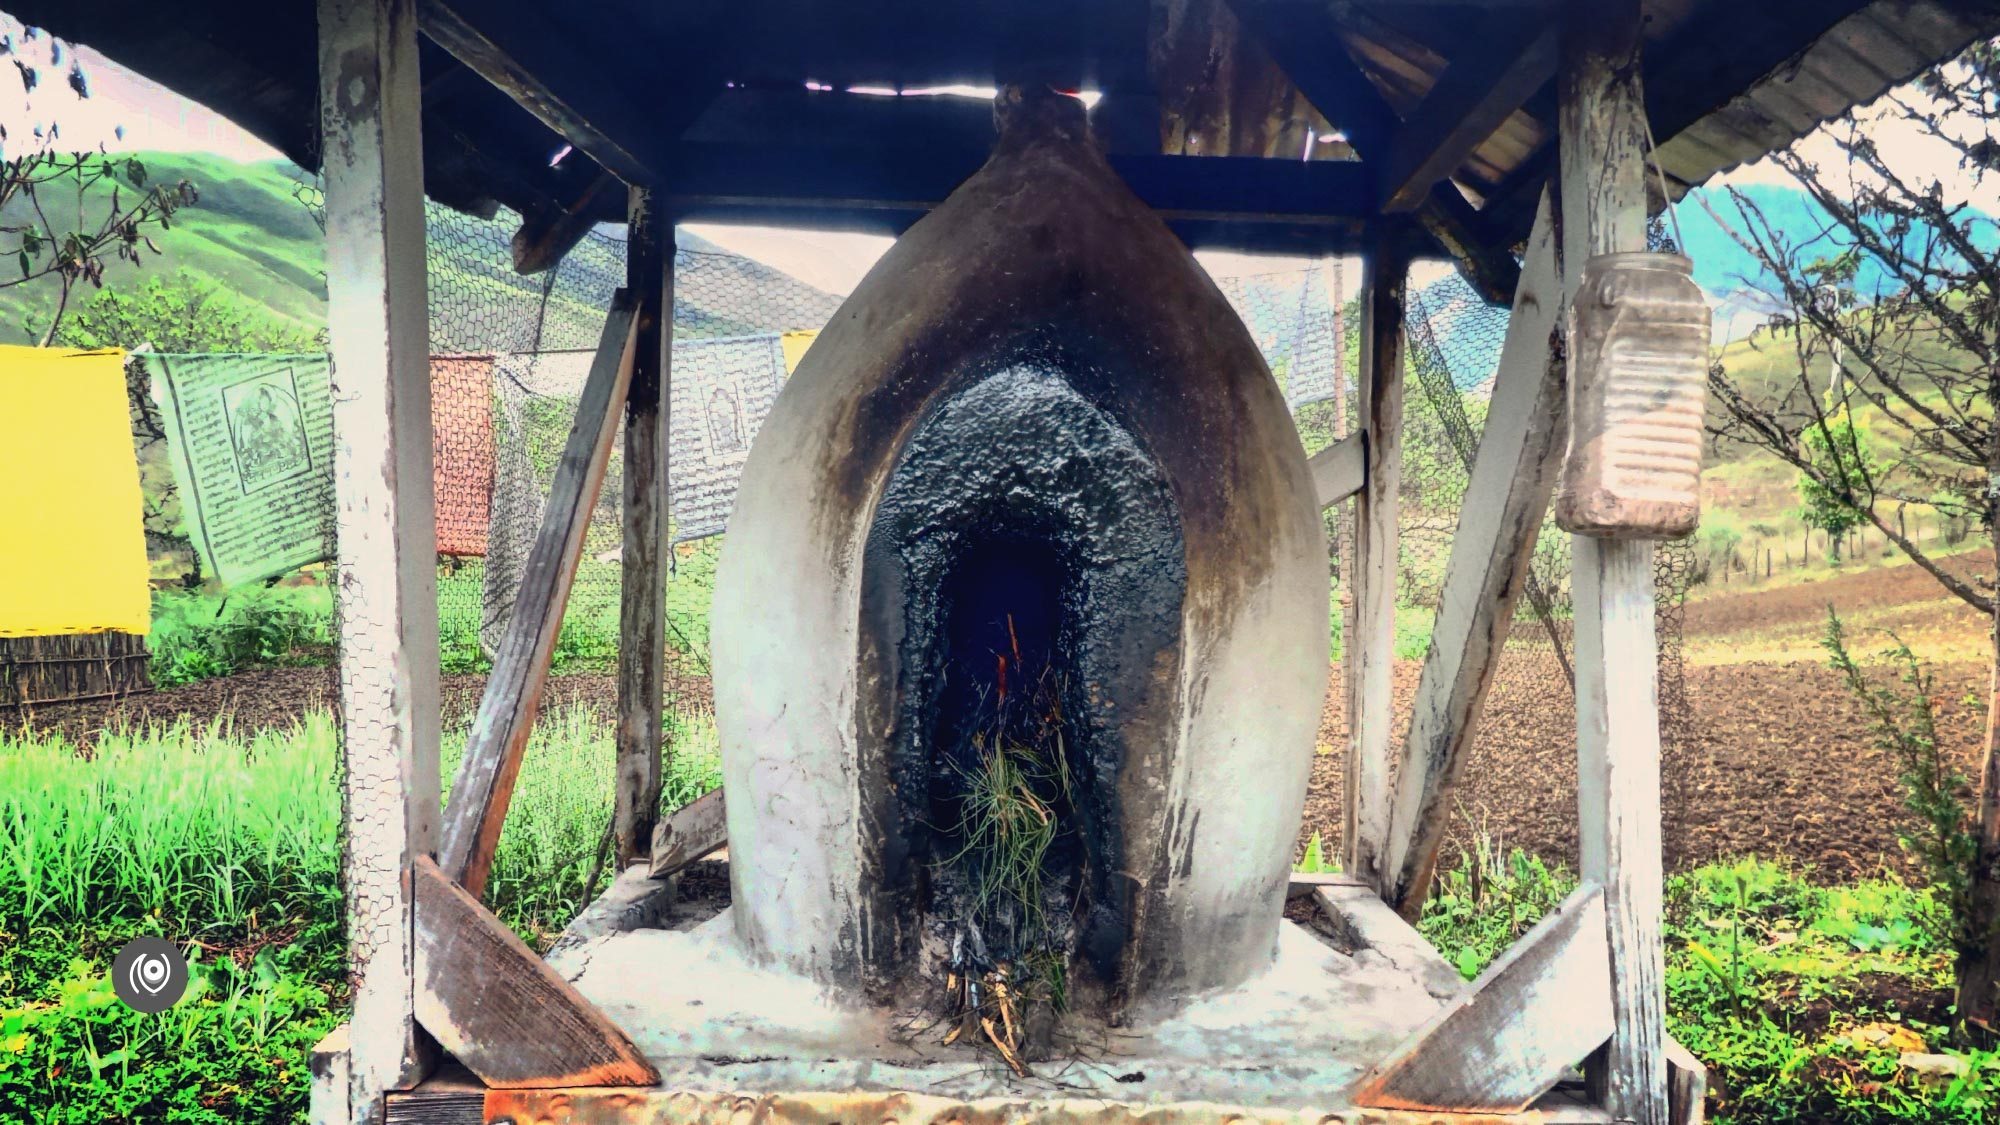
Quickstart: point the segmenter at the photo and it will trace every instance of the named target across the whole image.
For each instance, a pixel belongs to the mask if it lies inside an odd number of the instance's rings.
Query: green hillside
[[[244,164],[206,154],[138,153],[151,182],[189,181],[199,200],[175,213],[171,229],[147,231],[163,253],[140,266],[118,261],[106,265],[105,286],[123,292],[137,291],[148,276],[187,273],[267,310],[282,321],[317,330],[326,320],[323,236],[314,207],[318,194],[308,174],[283,160]],[[612,232],[593,232],[574,248],[554,276],[522,276],[513,270],[510,243],[520,220],[509,211],[483,220],[433,204],[427,210],[432,345],[438,352],[495,352],[594,348],[612,291],[624,281],[623,244]],[[840,299],[769,267],[741,258],[682,231],[676,297],[676,326],[681,335],[728,335],[818,327],[830,318]],[[52,279],[0,288],[0,343],[34,342],[46,329],[59,292]],[[95,187],[81,202],[86,221],[95,224],[107,213],[111,186]],[[44,208],[76,209],[76,192],[59,188],[43,195]],[[18,200],[0,215],[0,223],[26,222],[24,205]],[[92,295],[87,287],[71,295],[72,308]]]
[[[283,320],[314,328],[324,323],[325,290],[320,230],[310,211],[293,195],[303,173],[281,161],[245,164],[205,154],[153,153],[139,155],[151,181],[190,181],[199,192],[198,202],[177,212],[169,230],[150,229],[148,234],[163,253],[140,266],[120,261],[106,266],[106,287],[136,288],[148,274],[186,270],[264,307]],[[52,278],[0,289],[0,343],[32,342],[46,328],[59,292]],[[108,210],[111,187],[104,183],[80,200],[87,221],[98,221]],[[57,186],[43,195],[43,209],[77,207],[76,192]],[[0,216],[0,223],[26,222],[25,203],[17,198]],[[72,303],[89,299],[90,289],[72,294]]]

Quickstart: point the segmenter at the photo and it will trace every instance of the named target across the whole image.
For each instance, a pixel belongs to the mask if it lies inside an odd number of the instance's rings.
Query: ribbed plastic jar
[[[1692,532],[1699,523],[1699,488],[1711,314],[1686,258],[1669,252],[1630,252],[1589,258],[1569,314],[1570,437],[1556,502],[1556,522],[1569,532],[1612,538],[1673,538]]]

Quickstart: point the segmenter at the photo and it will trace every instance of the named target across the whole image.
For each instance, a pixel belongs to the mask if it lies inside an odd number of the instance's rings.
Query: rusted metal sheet
[[[781,1093],[757,1095],[669,1090],[574,1089],[557,1091],[493,1090],[486,1093],[484,1112],[487,1125],[676,1125],[824,1125],[831,1122],[891,1125],[1014,1125],[1026,1121],[1072,1125],[1580,1125],[1609,1122],[1603,1113],[1580,1105],[1560,1104],[1513,1114],[1460,1113],[1363,1108],[1248,1109],[1201,1103],[1126,1104],[1095,1099],[1050,1097],[993,1098],[970,1101],[932,1095],[878,1091]]]

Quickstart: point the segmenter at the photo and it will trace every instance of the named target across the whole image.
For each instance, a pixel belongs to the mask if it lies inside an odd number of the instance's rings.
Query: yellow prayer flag
[[[810,346],[819,334],[819,330],[795,330],[783,332],[781,339],[781,345],[787,374],[794,372]]]
[[[141,491],[128,411],[123,352],[0,346],[0,636],[59,635],[113,630],[141,634],[148,632],[150,605]]]

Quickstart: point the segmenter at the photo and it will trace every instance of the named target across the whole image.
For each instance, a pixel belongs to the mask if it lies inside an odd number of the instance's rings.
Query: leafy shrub
[[[1464,977],[1472,979],[1576,888],[1576,877],[1518,848],[1504,851],[1488,833],[1481,831],[1474,834],[1469,851],[1463,852],[1457,865],[1439,873],[1418,923],[1419,931],[1451,959]]]
[[[156,591],[148,647],[152,657],[151,674],[157,686],[170,687],[260,666],[327,663],[334,646],[331,592],[318,586],[270,587],[223,596],[175,591]]]

